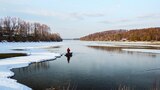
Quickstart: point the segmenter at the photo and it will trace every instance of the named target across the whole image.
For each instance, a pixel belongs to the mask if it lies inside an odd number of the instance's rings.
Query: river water
[[[53,87],[58,90],[94,90],[159,90],[160,88],[160,54],[147,53],[143,53],[122,51],[122,48],[114,47],[91,46],[87,46],[83,44],[79,41],[64,41],[65,44],[60,46],[56,48],[47,48],[48,52],[54,52],[65,53],[67,48],[69,47],[73,53],[72,57],[67,57],[63,55],[61,57],[54,60],[43,62],[38,63],[34,63],[26,67],[14,69],[12,70],[16,74],[12,78],[16,79],[18,82],[28,86],[35,90],[45,90],[49,88]]]

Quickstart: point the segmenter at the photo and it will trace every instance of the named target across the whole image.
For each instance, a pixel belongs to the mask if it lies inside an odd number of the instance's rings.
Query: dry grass
[[[23,56],[27,56],[27,54],[23,53],[0,53],[0,59],[8,58],[13,57]]]

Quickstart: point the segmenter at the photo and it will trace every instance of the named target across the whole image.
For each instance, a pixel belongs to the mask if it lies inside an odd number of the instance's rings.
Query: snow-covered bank
[[[160,54],[160,50],[147,49],[123,49],[121,50],[133,52],[138,52],[149,53],[153,53]]]
[[[1,49],[27,49],[40,48],[45,48],[55,46],[59,46],[63,44],[63,42],[6,42],[4,43],[0,42]]]
[[[15,74],[11,71],[9,70],[13,68],[18,68],[28,66],[30,63],[35,62],[39,62],[47,60],[54,59],[58,56],[60,56],[60,54],[52,53],[34,53],[30,56],[22,57],[18,57],[5,59],[1,59],[0,62],[0,90],[31,90],[31,88],[27,87],[24,85],[20,84],[15,80],[8,78],[9,77],[14,75]]]
[[[138,46],[145,47],[160,47],[160,42],[153,42],[155,43],[151,42],[120,42],[114,41],[116,42],[112,41],[88,41],[90,42],[86,41],[82,41],[84,42],[84,45],[91,46],[101,46],[114,47],[140,47]]]
[[[54,59],[58,56],[60,56],[60,54],[52,53],[33,53],[31,56],[19,57],[10,58],[6,59],[1,59],[0,62],[0,90],[30,90],[32,89],[21,84],[17,83],[17,81],[9,78],[8,77],[12,76],[15,74],[11,71],[10,70],[10,69],[15,68],[25,67],[29,65],[30,63],[35,62],[39,62],[47,60]]]
[[[6,78],[0,78],[0,84],[1,82],[0,86],[0,90],[32,90],[32,89],[28,87],[21,84],[17,83],[17,81],[12,79]]]
[[[58,53],[53,53],[46,51],[48,50],[41,49],[39,48],[44,48],[56,46],[59,44],[55,43],[0,43],[0,48],[1,46],[0,53],[23,53],[21,52],[26,53],[30,56],[13,57],[13,58],[0,59],[0,90],[30,90],[32,89],[28,87],[19,83],[15,80],[8,77],[10,77],[14,75],[14,74],[11,70],[11,69],[16,68],[25,67],[29,65],[29,64],[35,62],[39,62],[54,59],[57,57],[62,56]],[[9,49],[26,49],[23,51],[14,51]]]
[[[137,52],[150,53],[160,54],[160,45],[158,44],[154,44],[157,42],[154,43],[150,42],[116,42],[102,41],[94,41],[88,42],[84,41],[84,45],[89,46],[96,46],[111,47],[121,47],[123,51]],[[160,43],[160,42],[158,42],[156,43]]]

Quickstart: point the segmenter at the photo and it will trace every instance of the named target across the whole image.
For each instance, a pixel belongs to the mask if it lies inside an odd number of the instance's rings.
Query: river
[[[21,83],[30,87],[34,90],[45,90],[54,86],[55,90],[91,90],[156,90],[160,89],[160,54],[136,52],[132,52],[124,51],[119,47],[115,47],[93,46],[87,46],[83,44],[86,42],[74,41],[64,41],[65,44],[55,48],[47,48],[48,52],[56,52],[64,54],[61,57],[54,60],[46,61],[47,62],[34,63],[26,67],[21,68],[13,69],[12,70],[15,74],[12,78],[16,79],[19,83]],[[64,55],[68,47],[70,48],[73,53],[72,57],[68,58]]]

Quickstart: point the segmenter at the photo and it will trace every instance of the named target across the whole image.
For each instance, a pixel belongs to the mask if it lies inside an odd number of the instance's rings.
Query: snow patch
[[[17,80],[16,80],[9,78],[15,74],[11,71],[11,69],[16,68],[25,67],[34,62],[40,62],[48,60],[56,59],[56,57],[62,56],[58,53],[52,53],[39,48],[44,48],[52,46],[57,46],[58,44],[54,42],[52,43],[41,43],[43,42],[37,43],[33,43],[35,42],[29,43],[30,42],[26,43],[0,43],[0,48],[1,46],[0,53],[25,53],[29,55],[30,56],[25,56],[15,57],[3,59],[0,60],[0,90],[32,90],[32,89],[24,85],[17,82]],[[25,51],[14,51],[9,49],[28,49]],[[37,49],[38,48],[40,49]]]
[[[32,89],[21,84],[17,83],[17,81],[9,78],[7,78],[12,76],[15,74],[11,71],[10,70],[10,69],[24,67],[28,66],[29,64],[35,62],[39,62],[47,60],[54,59],[59,56],[61,55],[57,53],[33,53],[29,56],[18,57],[3,59],[0,60],[0,90],[30,90]]]
[[[160,54],[160,50],[150,49],[121,49],[125,51],[138,52],[151,53],[153,53]]]
[[[32,90],[32,89],[28,87],[21,84],[17,83],[17,81],[12,79],[6,78],[0,78],[0,89],[3,90]]]
[[[92,41],[88,42],[84,41],[84,45],[89,46],[100,46],[113,47],[133,47],[137,46],[140,47],[138,46],[145,47],[160,47],[160,45],[154,45],[149,42],[116,42],[112,41],[114,42],[106,41]]]

